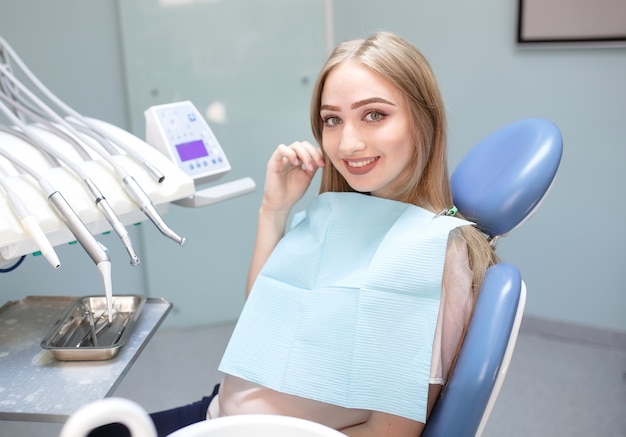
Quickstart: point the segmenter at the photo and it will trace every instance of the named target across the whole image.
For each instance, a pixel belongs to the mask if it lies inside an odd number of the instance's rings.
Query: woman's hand
[[[318,168],[324,166],[324,160],[321,150],[308,142],[295,142],[288,146],[283,144],[279,145],[270,158],[267,168],[262,208],[267,211],[280,212],[289,212],[293,205],[303,196]]]
[[[254,249],[247,278],[246,297],[249,293],[260,270],[284,234],[287,219],[292,207],[305,193],[314,175],[318,168],[324,166],[324,160],[321,150],[307,142],[295,142],[289,146],[279,145],[272,155],[268,163],[263,199],[259,214],[257,233]]]

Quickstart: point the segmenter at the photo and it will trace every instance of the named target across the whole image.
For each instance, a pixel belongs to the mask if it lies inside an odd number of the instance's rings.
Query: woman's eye
[[[384,114],[380,112],[376,111],[370,111],[365,115],[365,119],[368,121],[379,121],[384,118]]]
[[[328,116],[323,119],[325,125],[330,126],[335,126],[341,123],[341,121],[339,117],[333,116]]]

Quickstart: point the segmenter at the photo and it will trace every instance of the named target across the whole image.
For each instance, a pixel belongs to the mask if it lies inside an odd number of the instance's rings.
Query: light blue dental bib
[[[355,193],[324,193],[312,202],[304,219],[281,240],[258,276],[222,360],[219,370],[281,392],[345,407],[385,412],[425,422],[432,348],[440,301],[443,269],[449,231],[470,222],[447,216],[434,217],[433,213],[413,205]]]

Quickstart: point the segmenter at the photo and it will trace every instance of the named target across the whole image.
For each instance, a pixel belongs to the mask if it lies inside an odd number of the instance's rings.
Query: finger
[[[296,153],[287,146],[281,143],[274,151],[271,156],[268,162],[268,170],[277,171],[281,171],[286,169],[292,166],[300,166]]]
[[[323,157],[321,151],[310,143],[306,141],[301,142],[294,142],[288,147],[295,152],[303,167],[304,168],[309,171],[314,171],[316,168],[324,165]]]

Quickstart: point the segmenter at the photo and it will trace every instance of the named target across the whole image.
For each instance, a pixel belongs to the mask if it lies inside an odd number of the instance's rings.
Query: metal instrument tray
[[[112,321],[109,323],[107,303],[104,295],[82,297],[73,301],[62,317],[53,324],[41,342],[41,348],[50,350],[55,358],[62,361],[108,360],[116,356],[120,349],[126,342],[146,300],[145,296],[137,295],[115,295],[112,300],[113,312]]]

